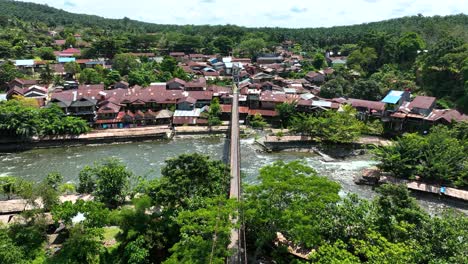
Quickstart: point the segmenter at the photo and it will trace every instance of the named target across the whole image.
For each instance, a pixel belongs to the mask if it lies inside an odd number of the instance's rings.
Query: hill
[[[420,34],[428,44],[435,43],[441,36],[450,35],[459,37],[468,42],[468,16],[463,14],[447,16],[426,17],[419,15],[363,24],[347,26],[339,26],[327,28],[306,28],[300,29],[278,28],[249,28],[230,25],[219,26],[171,25],[156,24],[137,21],[126,18],[120,19],[110,19],[97,16],[71,13],[45,5],[7,0],[0,0],[0,24],[5,24],[8,19],[18,19],[29,23],[51,27],[82,27],[121,31],[147,33],[170,32],[177,32],[190,35],[197,34],[205,35],[216,34],[232,36],[250,33],[263,33],[269,35],[272,41],[279,42],[289,39],[299,42],[310,42],[322,47],[347,43],[356,43],[364,35],[372,31],[381,31],[397,35],[411,31]]]

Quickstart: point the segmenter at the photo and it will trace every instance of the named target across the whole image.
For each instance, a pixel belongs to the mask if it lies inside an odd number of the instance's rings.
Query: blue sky
[[[132,19],[163,24],[233,24],[254,27],[288,27],[292,28],[305,27],[326,27],[338,25],[346,25],[377,21],[411,15],[421,14],[425,16],[457,14],[468,12],[468,0],[332,0],[245,0],[46,0],[31,0],[27,2],[41,3],[68,11],[78,13],[92,14],[112,18],[119,18],[128,17]]]

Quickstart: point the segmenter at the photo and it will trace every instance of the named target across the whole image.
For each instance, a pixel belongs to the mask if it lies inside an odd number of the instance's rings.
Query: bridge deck
[[[239,201],[241,200],[241,187],[240,164],[240,146],[239,123],[239,114],[238,110],[239,104],[239,100],[237,87],[234,87],[231,116],[230,151],[230,158],[229,156],[231,177],[229,198]],[[243,233],[241,228],[234,228],[231,233],[231,242],[228,248],[234,251],[233,256],[226,262],[232,264],[245,263],[245,250],[243,247],[243,238],[242,240]],[[232,219],[233,223],[238,224],[240,212],[238,212],[238,216]],[[239,225],[242,227],[242,223]]]

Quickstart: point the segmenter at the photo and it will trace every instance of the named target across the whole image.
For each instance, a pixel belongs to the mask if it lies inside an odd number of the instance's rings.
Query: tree
[[[167,72],[172,74],[176,69],[177,67],[177,62],[173,57],[166,56],[163,60],[160,65],[161,69],[163,72]]]
[[[249,124],[254,128],[261,129],[263,129],[267,124],[261,114],[257,113],[255,115],[251,115],[250,118]]]
[[[280,232],[286,235],[290,241],[308,247],[316,245],[321,241],[320,224],[326,221],[325,209],[339,200],[338,193],[340,189],[340,185],[323,177],[318,176],[315,170],[300,161],[293,161],[288,163],[277,161],[272,164],[261,168],[259,176],[260,184],[245,187],[245,203],[246,233],[249,243],[253,243],[261,248],[271,243],[276,237],[276,232]]]
[[[12,52],[12,46],[10,42],[9,41],[1,40],[0,43],[0,58],[11,58],[13,53]]]
[[[189,204],[190,200],[199,197],[212,197],[227,193],[229,186],[230,179],[228,169],[221,161],[213,160],[206,156],[195,153],[193,154],[184,154],[174,158],[166,160],[166,165],[161,169],[162,178],[154,181],[149,194],[158,206],[179,207],[183,208]]]
[[[61,75],[54,75],[53,78],[53,84],[56,88],[57,86],[61,86],[63,87],[65,83],[65,81]]]
[[[312,115],[303,114],[293,118],[291,125],[291,130],[297,133],[310,136],[317,141],[326,141],[336,143],[351,143],[358,139],[364,129],[364,124],[356,118],[356,110],[348,105],[342,107],[343,111],[339,112],[331,111],[326,111],[316,116]]]
[[[152,82],[157,81],[157,76],[152,72],[147,70],[141,69],[136,69],[138,70],[134,70],[129,73],[128,78],[129,85],[133,86],[134,85],[139,85],[145,87],[149,86]]]
[[[76,38],[72,35],[68,35],[70,36],[67,36],[65,44],[65,47],[75,47],[76,45]]]
[[[8,230],[2,226],[0,226],[0,263],[16,263],[20,264],[27,263],[27,262],[24,255],[22,251],[19,247],[15,245],[13,240],[8,236]]]
[[[405,32],[401,37],[398,42],[399,56],[400,63],[414,63],[414,59],[415,61],[417,54],[418,56],[418,51],[420,52],[425,48],[425,44],[423,39],[417,33],[413,32]]]
[[[249,39],[242,41],[239,45],[240,52],[245,55],[250,57],[254,57],[258,55],[262,50],[266,48],[266,43],[263,39],[259,38],[255,39]]]
[[[375,71],[375,63],[377,59],[377,54],[374,48],[365,47],[358,50],[353,51],[348,57],[347,61],[347,65],[352,69],[356,70],[363,73],[371,73]]]
[[[105,85],[108,87],[112,85],[113,85],[118,82],[122,80],[121,76],[118,71],[114,70],[112,70],[108,72],[105,78]]]
[[[231,230],[236,226],[231,220],[236,209],[236,201],[232,200],[227,200],[224,196],[204,200],[204,206],[192,210],[188,210],[180,212],[177,217],[176,222],[180,226],[181,238],[170,250],[173,254],[163,263],[167,264],[186,263],[225,263],[226,258],[232,254],[228,248],[231,236]]]
[[[75,62],[68,62],[64,64],[64,68],[65,72],[72,75],[73,76],[77,75],[76,74],[81,72],[81,69],[79,64]]]
[[[232,50],[234,46],[234,43],[232,39],[226,36],[220,36],[213,41],[213,45],[219,50],[221,54],[225,55],[229,55],[229,54]]]
[[[379,85],[377,82],[370,80],[358,80],[353,86],[351,93],[348,95],[352,98],[368,100],[374,101],[378,101],[382,99],[382,93]]]
[[[292,119],[296,114],[297,112],[295,103],[282,103],[276,106],[276,110],[279,114],[279,115],[283,129],[289,127],[290,124]]]
[[[136,69],[137,68],[139,64],[137,60],[137,57],[131,54],[118,54],[114,57],[113,62],[113,69],[117,71],[123,76],[128,75],[131,71]]]
[[[42,84],[50,84],[52,81],[54,77],[54,76],[49,64],[47,63],[45,67],[41,72],[40,75],[40,79]]]
[[[395,177],[414,179],[417,175],[424,181],[451,185],[459,187],[468,186],[468,180],[466,172],[468,161],[466,155],[467,146],[466,139],[456,139],[457,131],[450,130],[445,127],[439,126],[431,129],[431,133],[427,136],[423,136],[416,134],[406,134],[399,138],[390,146],[377,148],[375,151],[376,159],[381,162],[377,165],[384,171],[391,172]]]
[[[73,226],[72,219],[80,213],[83,214],[84,218],[81,224],[88,228],[100,228],[105,226],[109,221],[109,217],[110,211],[106,208],[104,204],[99,202],[93,201],[86,201],[79,199],[74,203],[68,201],[64,202],[53,207],[51,211],[53,219],[57,222],[62,221],[65,225],[69,226]]]
[[[221,113],[222,115],[221,109],[218,98],[214,98],[211,103],[210,106],[208,117],[208,122],[209,126],[216,126],[221,124],[222,123],[220,119]]]
[[[102,76],[94,69],[92,68],[85,68],[80,74],[78,79],[81,84],[98,84],[102,82],[103,80]]]
[[[78,189],[78,192],[82,193],[84,192],[89,193],[91,190],[96,199],[96,200],[104,203],[109,207],[114,208],[124,202],[126,195],[130,192],[129,187],[130,181],[133,177],[133,175],[122,163],[115,159],[105,159],[99,164],[95,164],[94,167],[86,167],[81,171],[79,176],[80,182]]]
[[[104,253],[105,249],[101,241],[103,237],[103,233],[102,229],[96,228],[85,228],[82,224],[78,224],[70,229],[70,236],[64,243],[62,249],[56,258],[58,263],[77,264],[83,264],[81,263],[89,264],[100,263],[100,256]]]
[[[342,77],[338,77],[336,78],[331,80],[322,85],[320,89],[320,96],[326,98],[338,98],[343,96],[347,96],[351,90],[351,83]]]
[[[37,56],[41,58],[43,60],[54,60],[56,59],[56,55],[54,54],[54,50],[50,47],[40,47],[42,48],[37,48],[35,52]]]
[[[9,61],[6,62],[0,65],[0,90],[5,90],[7,87],[7,83],[11,81],[20,76],[20,74],[13,63]]]
[[[316,53],[313,58],[312,65],[313,65],[315,69],[319,70],[323,68],[323,67],[327,65],[326,62],[324,55],[321,53]]]
[[[16,192],[16,186],[17,178],[9,176],[4,176],[6,177],[0,177],[0,192],[5,195],[6,195],[8,200],[10,200],[12,195],[14,195]]]

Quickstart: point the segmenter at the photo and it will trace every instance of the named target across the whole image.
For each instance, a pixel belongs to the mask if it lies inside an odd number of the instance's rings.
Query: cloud
[[[67,1],[64,1],[63,5],[66,7],[76,7],[76,3],[73,2],[69,0],[65,0]]]
[[[304,7],[305,8],[301,8],[299,7],[295,6],[291,8],[290,11],[296,13],[302,13],[307,12],[308,9]]]
[[[200,3],[214,3],[217,1],[215,0],[200,0]]]

